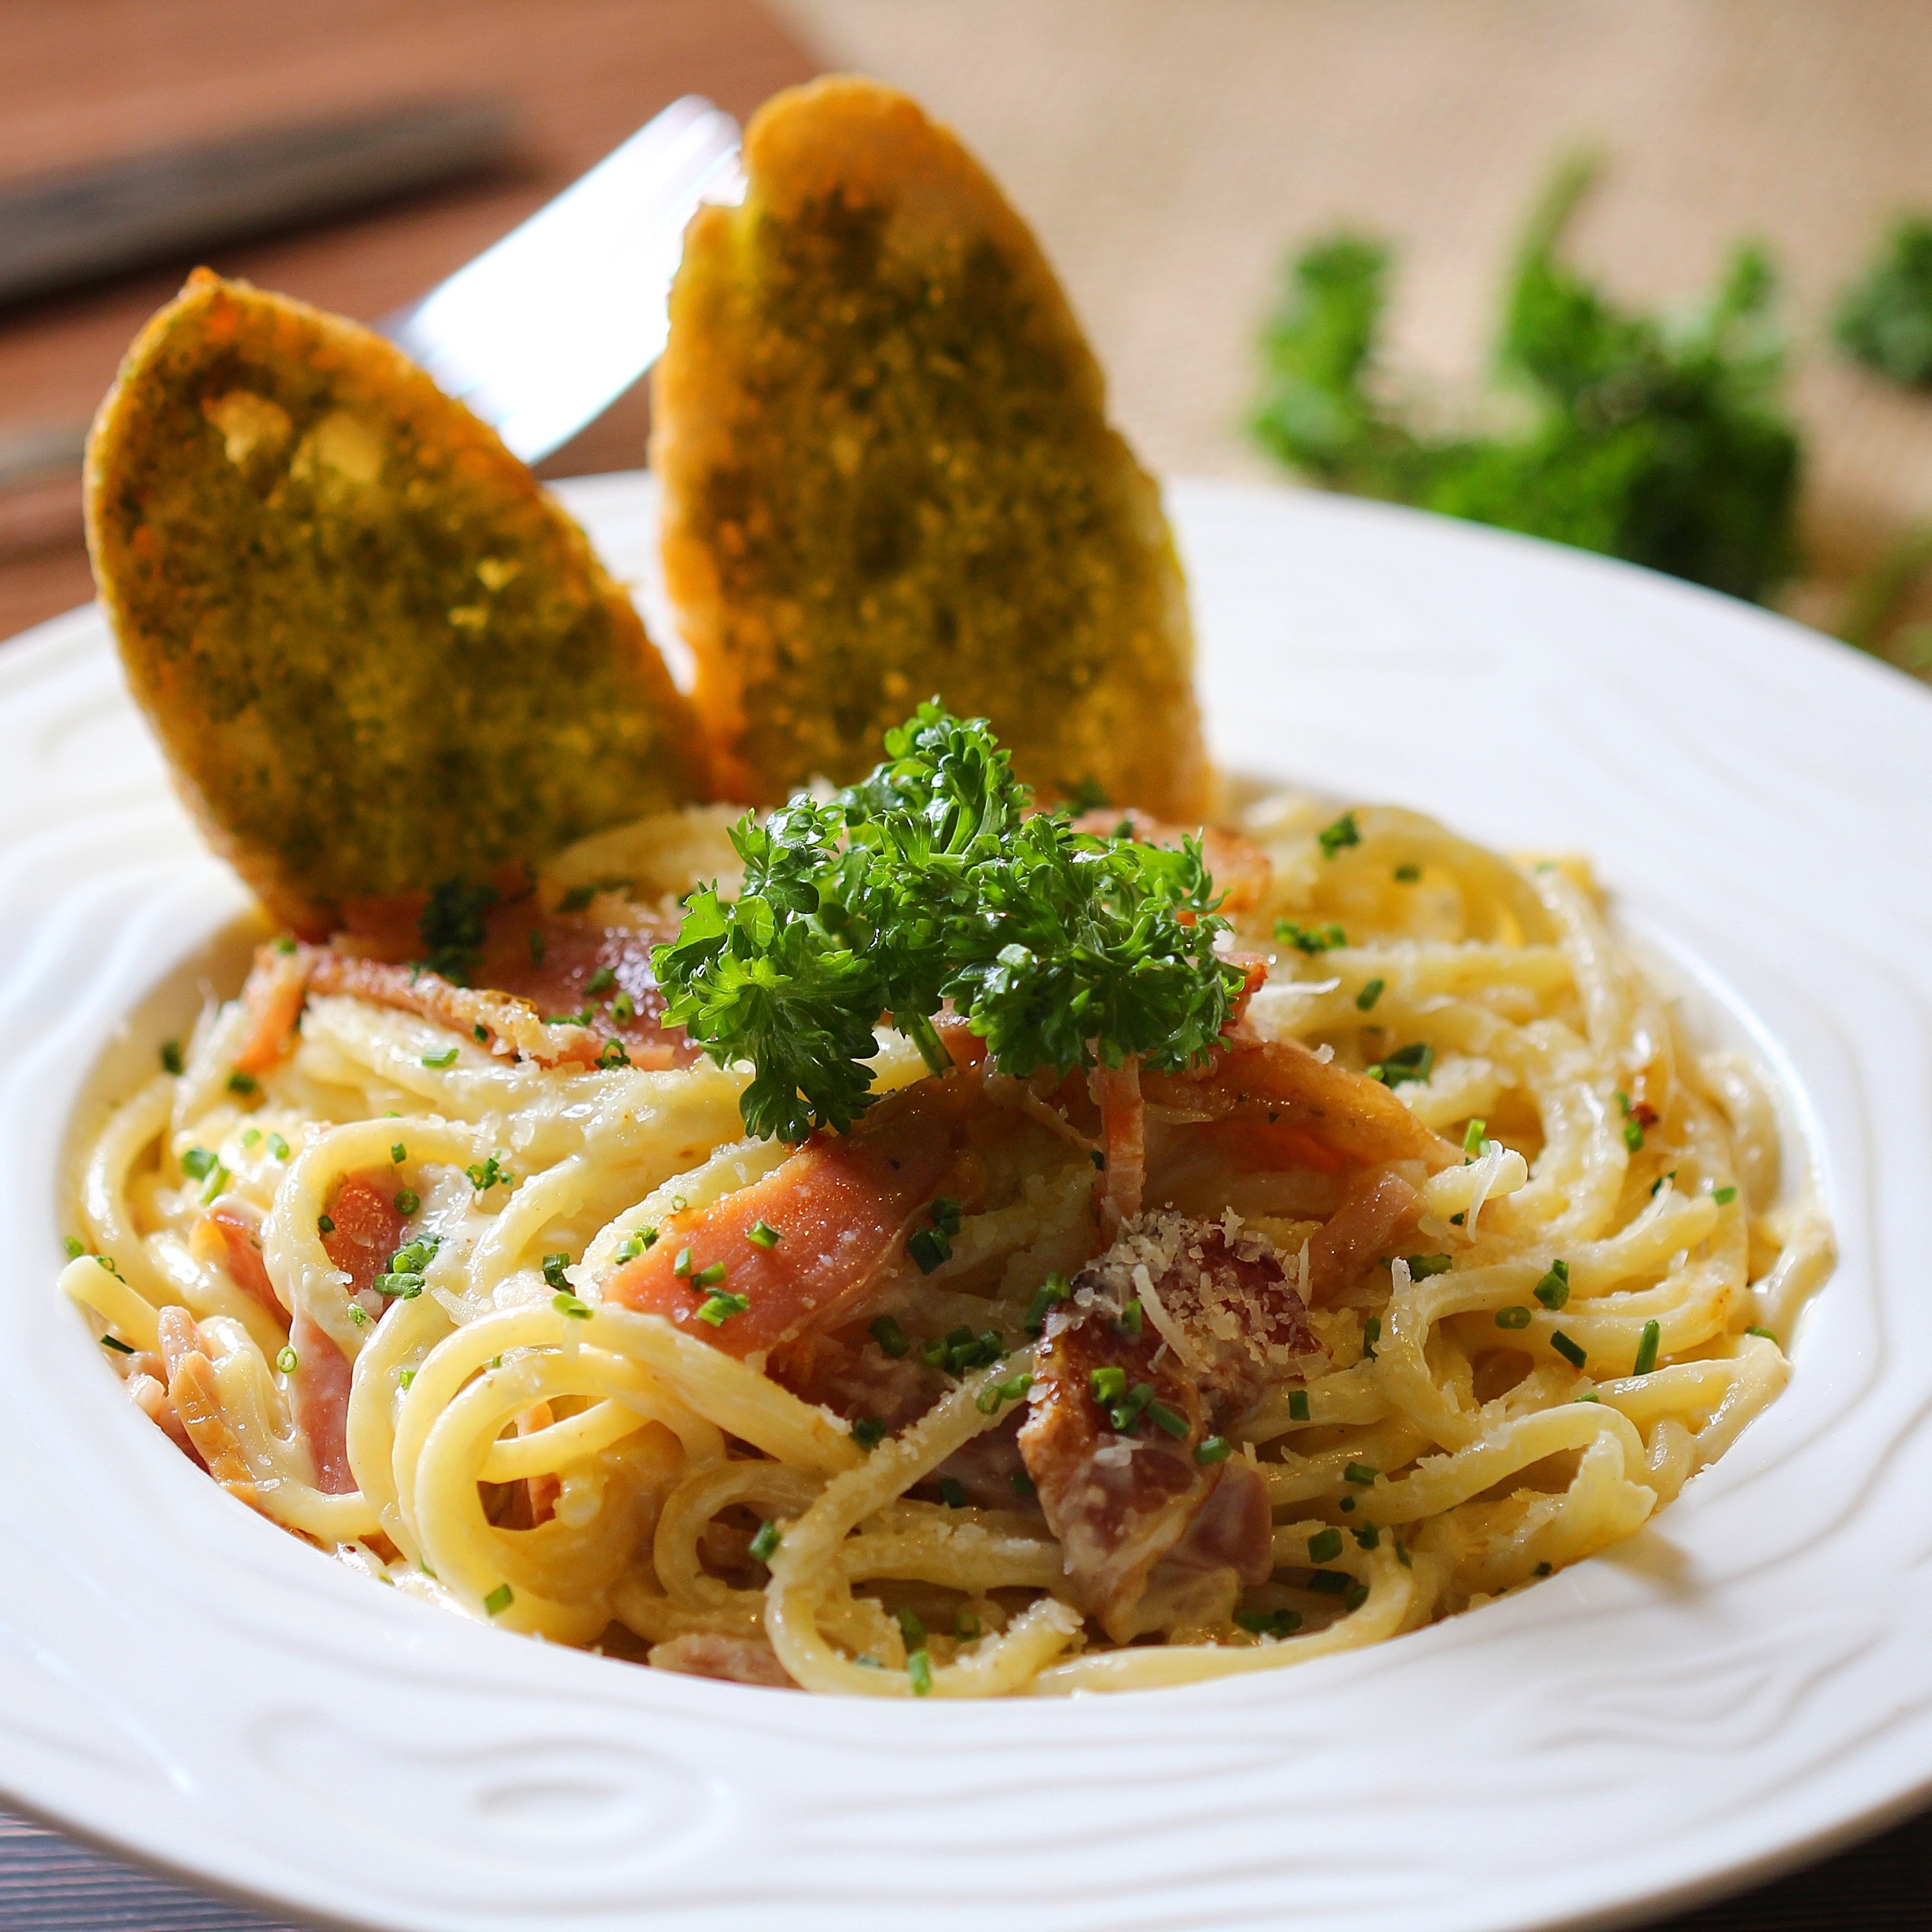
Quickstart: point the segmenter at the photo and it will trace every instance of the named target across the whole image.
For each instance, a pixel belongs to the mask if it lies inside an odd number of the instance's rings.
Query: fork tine
[[[701,202],[740,199],[737,123],[709,100],[692,94],[673,103],[561,194],[415,304],[381,318],[374,326],[410,355],[443,389],[496,428],[512,452],[532,462],[555,449],[598,415],[660,356],[668,337],[667,296],[680,257],[685,225]]]

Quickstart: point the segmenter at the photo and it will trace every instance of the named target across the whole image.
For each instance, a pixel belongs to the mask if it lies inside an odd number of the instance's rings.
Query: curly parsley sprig
[[[1065,810],[1028,814],[1031,798],[984,720],[958,720],[935,698],[885,737],[887,759],[867,778],[824,803],[802,797],[730,834],[746,868],[742,893],[728,903],[711,886],[691,894],[679,938],[653,952],[653,968],[669,1000],[664,1013],[721,1065],[746,1060],[755,1071],[740,1106],[749,1132],[800,1141],[816,1125],[848,1129],[870,1103],[874,1024],[888,1013],[937,1073],[952,1065],[932,1022],[946,1001],[986,1041],[994,1065],[1018,1076],[1049,1066],[1062,1073],[1138,1056],[1151,1068],[1174,1070],[1198,1061],[1225,1030],[1242,974],[1214,953],[1214,940],[1226,928],[1196,839],[1175,850],[1076,832]]]

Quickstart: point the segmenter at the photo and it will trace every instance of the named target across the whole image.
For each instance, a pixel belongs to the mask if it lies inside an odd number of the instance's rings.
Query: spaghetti
[[[178,1062],[124,1102],[83,1154],[64,1291],[88,1311],[132,1397],[226,1490],[274,1521],[402,1591],[518,1630],[704,1674],[857,1694],[973,1696],[1152,1687],[1282,1665],[1382,1640],[1516,1589],[1631,1534],[1782,1388],[1792,1322],[1833,1259],[1829,1229],[1805,1189],[1782,1190],[1772,1109],[1748,1067],[1696,1051],[1614,934],[1580,864],[1514,865],[1408,812],[1365,807],[1337,818],[1288,796],[1262,803],[1209,850],[1242,944],[1268,963],[1225,1048],[1190,1072],[1018,1080],[992,1070],[963,1028],[944,1029],[953,1071],[881,1030],[872,1108],[851,1131],[792,1145],[746,1137],[739,1110],[748,1072],[704,1064],[658,1024],[640,967],[683,889],[732,868],[716,810],[667,816],[563,855],[526,908],[499,908],[469,990],[448,977],[333,949],[265,949],[244,996],[209,1008]],[[526,939],[532,960],[576,962],[560,1016],[494,972]]]

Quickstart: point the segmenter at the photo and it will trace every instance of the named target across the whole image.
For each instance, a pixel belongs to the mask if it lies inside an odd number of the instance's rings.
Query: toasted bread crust
[[[622,590],[604,572],[583,534],[491,431],[382,338],[353,323],[202,271],[141,331],[100,410],[89,441],[86,491],[90,553],[134,694],[163,740],[178,787],[212,842],[283,920],[310,934],[326,932],[344,901],[396,894],[545,857],[587,832],[706,795],[703,736]]]
[[[872,82],[841,77],[776,96],[746,130],[745,205],[702,210],[692,225],[672,301],[670,344],[656,373],[652,461],[664,483],[666,577],[699,668],[695,701],[712,736],[721,784],[737,797],[769,802],[816,774],[849,782],[875,761],[881,733],[936,692],[956,712],[988,716],[1028,782],[1057,795],[1089,784],[1170,818],[1197,823],[1209,783],[1191,682],[1192,647],[1183,582],[1155,485],[1106,418],[1102,376],[1036,242],[974,159],[907,98]]]

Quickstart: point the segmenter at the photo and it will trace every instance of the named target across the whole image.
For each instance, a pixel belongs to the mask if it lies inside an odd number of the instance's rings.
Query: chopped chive
[[[1349,1483],[1361,1486],[1372,1486],[1378,1478],[1380,1472],[1375,1467],[1352,1461],[1345,1466],[1344,1479]]]
[[[332,1217],[324,1214],[318,1216],[317,1226],[319,1233],[325,1236],[335,1232],[335,1224]]]
[[[1381,1317],[1372,1316],[1367,1318],[1363,1325],[1363,1355],[1364,1359],[1372,1361],[1377,1359],[1376,1346],[1381,1337],[1382,1324]]]
[[[749,1304],[748,1297],[716,1289],[709,1294],[698,1311],[698,1318],[714,1328],[722,1328],[726,1322],[735,1316],[747,1312]]]
[[[671,1202],[672,1212],[676,1213],[683,1213],[688,1205],[686,1198],[681,1196],[674,1196]]]
[[[1090,1158],[1093,1165],[1096,1170],[1105,1171],[1106,1162],[1106,1155],[1102,1150],[1097,1148],[1090,1150]]]
[[[748,1553],[754,1560],[766,1564],[781,1545],[782,1537],[776,1522],[767,1520],[762,1522],[750,1543]]]
[[[421,1206],[420,1196],[412,1190],[406,1188],[398,1191],[394,1198],[394,1204],[397,1211],[405,1216],[415,1214]]]
[[[1494,1318],[1496,1326],[1507,1330],[1520,1330],[1528,1327],[1532,1318],[1532,1312],[1526,1306],[1518,1304],[1505,1307],[1498,1311]]]
[[[1346,812],[1318,834],[1318,842],[1324,858],[1332,860],[1342,848],[1360,844],[1360,836],[1353,811]]]
[[[690,1280],[693,1288],[709,1288],[717,1287],[726,1280],[728,1270],[724,1264],[720,1262],[710,1264],[691,1275]]]
[[[613,1019],[620,1024],[628,1024],[636,1017],[635,1002],[628,991],[620,990],[610,1003],[610,1010]]]
[[[955,1636],[963,1641],[977,1638],[982,1633],[982,1628],[977,1616],[968,1608],[962,1606],[956,1613],[955,1621]]]
[[[884,1354],[894,1360],[906,1356],[911,1346],[898,1322],[890,1315],[881,1315],[871,1323],[868,1331]]]
[[[275,1359],[275,1366],[284,1374],[292,1374],[297,1370],[298,1365],[298,1355],[292,1346],[284,1346],[278,1353]]]
[[[413,1370],[404,1370],[399,1372],[398,1378],[399,1388],[406,1391],[411,1387],[418,1372]]]
[[[1652,1185],[1649,1192],[1650,1198],[1654,1198],[1666,1184],[1673,1181],[1676,1178],[1677,1170],[1673,1169],[1659,1177]]]
[[[946,1475],[938,1479],[937,1486],[943,1500],[948,1507],[956,1509],[968,1507],[968,1498],[963,1486],[956,1478]]]
[[[488,1028],[483,1024],[478,1022],[472,1027],[472,1036],[478,1044],[487,1044],[489,1037]]]
[[[654,1227],[645,1227],[635,1231],[620,1244],[616,1251],[616,1258],[620,1263],[634,1259],[654,1244],[658,1238],[658,1230]]]
[[[674,1274],[680,1277],[688,1277],[692,1268],[692,1250],[688,1246],[680,1250],[676,1256],[674,1264]]]
[[[80,1258],[86,1251],[83,1244],[76,1238],[70,1235],[64,1238],[64,1246],[70,1259]]]
[[[747,1232],[746,1238],[754,1245],[767,1251],[775,1248],[781,1238],[781,1232],[770,1226],[761,1218]]]
[[[1412,1280],[1424,1280],[1450,1270],[1453,1265],[1452,1257],[1446,1253],[1428,1255],[1414,1255],[1405,1258]]]
[[[1532,1575],[1539,1578],[1546,1577],[1552,1574],[1552,1565],[1546,1561],[1540,1562],[1534,1568]]]
[[[1308,1538],[1307,1548],[1310,1560],[1315,1564],[1325,1564],[1340,1552],[1342,1545],[1342,1532],[1338,1528],[1328,1526]]]
[[[252,1096],[260,1090],[260,1082],[253,1076],[238,1069],[231,1072],[226,1084],[230,1090],[243,1096]]]
[[[1642,1330],[1632,1372],[1634,1376],[1642,1376],[1651,1372],[1655,1369],[1660,1342],[1660,1324],[1656,1318],[1646,1322]]]
[[[1028,1334],[1037,1336],[1043,1333],[1046,1318],[1052,1308],[1070,1298],[1072,1287],[1064,1276],[1055,1272],[1049,1274],[1033,1298],[1023,1324]]]
[[[218,1156],[211,1150],[199,1146],[193,1146],[181,1156],[180,1164],[183,1172],[190,1178],[199,1180],[205,1180],[218,1164]]]
[[[606,1041],[595,1064],[599,1070],[614,1070],[629,1066],[632,1063],[627,1050],[620,1040],[613,1038]]]
[[[1462,1144],[1464,1153],[1472,1159],[1479,1156],[1484,1151],[1486,1122],[1482,1118],[1472,1118],[1468,1124]]]
[[[1292,1420],[1305,1423],[1310,1420],[1310,1406],[1308,1392],[1304,1389],[1292,1391],[1288,1396],[1288,1412]]]
[[[1343,1594],[1344,1608],[1352,1612],[1360,1608],[1366,1600],[1370,1593],[1367,1585],[1354,1582],[1346,1589]]]
[[[447,1069],[454,1064],[458,1055],[458,1048],[453,1046],[439,1052],[421,1056],[421,1063],[424,1067],[438,1070]]]
[[[1746,1334],[1772,1341],[1777,1344],[1779,1339],[1774,1331],[1767,1328],[1757,1325],[1747,1326],[1744,1331]]]
[[[280,1132],[271,1132],[268,1136],[267,1144],[272,1157],[279,1162],[285,1162],[290,1157],[290,1144]]]
[[[1036,1486],[1030,1475],[1027,1471],[1022,1469],[1014,1473],[1011,1479],[1011,1485],[1016,1494],[1024,1497],[1031,1497],[1037,1494]]]
[[[928,1633],[922,1620],[914,1610],[907,1607],[897,1612],[897,1620],[903,1642],[909,1652],[922,1648],[926,1645]]]
[[[924,1275],[930,1276],[951,1258],[951,1246],[946,1234],[937,1227],[917,1229],[908,1240],[907,1251]]]
[[[1413,1569],[1412,1560],[1406,1546],[1398,1538],[1394,1540],[1393,1546],[1398,1562],[1402,1568]]]
[[[884,1437],[886,1432],[885,1422],[878,1418],[864,1418],[854,1422],[851,1430],[853,1439],[861,1447],[868,1450],[875,1447]]]
[[[1290,1608],[1273,1611],[1256,1610],[1237,1612],[1233,1620],[1238,1626],[1258,1636],[1280,1637],[1290,1634],[1300,1628],[1304,1620],[1300,1612]]]
[[[1339,1499],[1338,1507],[1344,1514],[1354,1513],[1357,1507],[1357,1499],[1353,1495],[1345,1495]]]
[[[1121,1330],[1130,1337],[1137,1339],[1143,1336],[1144,1327],[1144,1315],[1142,1304],[1137,1298],[1129,1301],[1122,1310],[1119,1325]]]
[[[218,1162],[210,1173],[200,1198],[203,1205],[212,1202],[225,1190],[233,1178],[224,1165]]]
[[[558,1251],[545,1254],[542,1260],[542,1270],[546,1283],[560,1292],[569,1291],[571,1285],[564,1271],[570,1262],[567,1251]]]
[[[125,1280],[114,1260],[107,1255],[98,1253],[92,1257],[100,1268],[118,1280]]]
[[[1466,1221],[1466,1211],[1460,1211],[1449,1217],[1450,1226],[1462,1226],[1465,1225]]]
[[[483,1606],[488,1615],[494,1618],[510,1606],[514,1600],[514,1594],[511,1586],[504,1582],[483,1599]]]
[[[1435,1060],[1435,1048],[1426,1042],[1414,1042],[1385,1056],[1382,1060],[1364,1070],[1368,1076],[1392,1088],[1407,1082],[1426,1082],[1431,1077]]]
[[[393,1165],[401,1165],[408,1159],[406,1144],[400,1142],[392,1144],[390,1156]]]
[[[1580,1371],[1585,1367],[1587,1360],[1587,1351],[1561,1330],[1552,1331],[1550,1339],[1551,1346]]]
[[[262,1138],[260,1129],[250,1127],[242,1136],[241,1144],[245,1149],[250,1149]]]
[[[1096,1402],[1105,1405],[1118,1402],[1126,1391],[1126,1370],[1118,1366],[1111,1365],[1093,1369],[1089,1377],[1090,1392]]]
[[[1414,884],[1420,880],[1421,868],[1418,865],[1410,863],[1397,866],[1394,869],[1393,878],[1398,883]]]
[[[995,1384],[989,1384],[976,1399],[976,1406],[982,1414],[994,1414],[1006,1402],[1020,1400],[1028,1394],[1034,1378],[1030,1372],[1022,1372]]]
[[[1735,1186],[1726,1186],[1714,1191],[1712,1198],[1715,1204],[1722,1206],[1728,1205],[1736,1198],[1738,1190]]]
[[[178,1039],[171,1039],[162,1043],[159,1050],[160,1060],[164,1071],[171,1075],[178,1076],[184,1072],[184,1062],[182,1044]]]
[[[1386,980],[1377,976],[1366,982],[1356,996],[1354,1004],[1358,1010],[1366,1012],[1372,1010],[1386,988]]]
[[[1532,1292],[1538,1301],[1552,1312],[1561,1309],[1567,1304],[1570,1292],[1568,1268],[1566,1261],[1557,1258],[1535,1286]]]
[[[592,996],[608,990],[616,983],[616,976],[614,970],[608,966],[602,966],[595,970],[586,984],[585,992]]]
[[[1285,918],[1276,920],[1274,936],[1278,943],[1291,946],[1310,956],[1346,946],[1348,942],[1342,927],[1334,922],[1324,927],[1304,928],[1295,922]]]
[[[1226,1460],[1232,1453],[1232,1446],[1225,1437],[1216,1435],[1206,1437],[1196,1447],[1194,1454],[1196,1462],[1205,1466]]]
[[[1366,1551],[1372,1550],[1379,1546],[1381,1532],[1378,1526],[1368,1524],[1354,1528],[1352,1532],[1359,1547]]]
[[[1136,1383],[1124,1400],[1114,1404],[1108,1411],[1109,1423],[1114,1430],[1123,1434],[1131,1432],[1154,1398],[1152,1384],[1145,1382]]]
[[[514,1186],[514,1177],[498,1155],[492,1154],[483,1162],[469,1164],[464,1170],[473,1190],[479,1192],[486,1192],[496,1185]]]
[[[553,1297],[552,1306],[556,1312],[572,1318],[590,1319],[594,1310],[573,1292],[562,1290]]]
[[[932,1663],[928,1651],[922,1648],[911,1652],[908,1660],[908,1674],[912,1693],[916,1696],[924,1696],[931,1694],[934,1687]]]
[[[1346,1573],[1318,1569],[1310,1576],[1306,1587],[1320,1593],[1340,1595],[1349,1587],[1352,1580]]]
[[[1191,1432],[1190,1426],[1184,1417],[1157,1401],[1149,1402],[1146,1412],[1149,1419],[1174,1440],[1184,1440]]]
[[[1572,1400],[1577,1402],[1600,1403],[1600,1396],[1595,1391],[1586,1391],[1576,1395]]]
[[[133,1346],[110,1334],[104,1334],[98,1338],[100,1345],[116,1352],[130,1355],[137,1352]]]
[[[559,910],[567,913],[580,911],[587,907],[598,890],[594,884],[578,885],[568,890],[559,902]]]
[[[1640,1150],[1644,1144],[1644,1130],[1641,1123],[1634,1118],[1626,1122],[1622,1130],[1622,1138],[1628,1149],[1633,1152]]]
[[[929,1203],[928,1211],[932,1225],[943,1234],[949,1238],[958,1235],[960,1229],[962,1209],[961,1202],[955,1198],[941,1196]]]
[[[547,937],[541,929],[531,928],[528,934],[529,952],[534,964],[542,964],[547,952]]]

